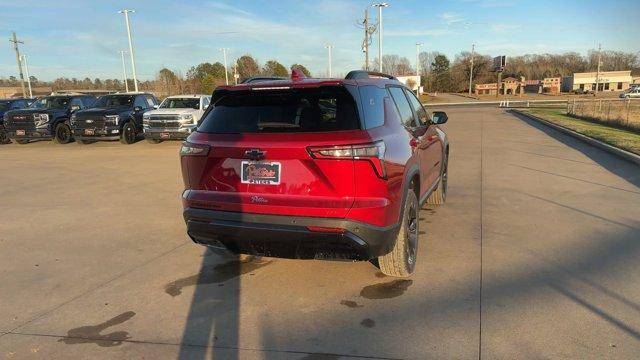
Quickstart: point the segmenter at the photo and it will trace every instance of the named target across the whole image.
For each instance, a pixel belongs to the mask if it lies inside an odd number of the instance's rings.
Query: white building
[[[633,81],[630,70],[628,71],[614,71],[600,72],[597,80],[598,72],[578,73],[573,73],[572,82],[571,90],[587,90],[596,91],[596,84],[598,84],[598,91],[625,91]]]

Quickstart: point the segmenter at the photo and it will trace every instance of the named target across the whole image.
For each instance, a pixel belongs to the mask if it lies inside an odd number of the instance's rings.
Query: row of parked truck
[[[96,97],[83,94],[70,94],[46,96],[36,99],[14,99],[0,100],[0,143],[8,143],[13,140],[20,144],[25,144],[31,141],[47,139],[63,144],[73,141],[83,144],[105,140],[119,140],[125,144],[132,144],[142,135],[151,142],[158,142],[171,139],[184,139],[196,129],[198,123],[211,101],[211,95],[185,95],[169,96],[161,104],[153,94],[142,93],[119,93]]]

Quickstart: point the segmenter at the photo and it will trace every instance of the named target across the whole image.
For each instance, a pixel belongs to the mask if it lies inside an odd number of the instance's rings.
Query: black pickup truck
[[[143,114],[158,107],[158,100],[150,93],[123,93],[101,96],[90,109],[75,112],[71,118],[71,122],[74,138],[80,143],[84,144],[104,140],[119,140],[125,144],[131,144],[135,142],[138,135],[143,133]]]
[[[14,110],[26,108],[32,104],[36,99],[24,98],[12,98],[10,99],[0,99],[0,144],[6,144],[11,142],[6,133],[4,126],[4,114],[9,111]]]
[[[61,144],[70,143],[73,139],[69,121],[72,114],[77,111],[92,106],[96,99],[95,97],[87,95],[55,95],[43,97],[35,101],[28,108],[8,111],[4,117],[4,126],[8,137],[15,140],[20,144],[25,144],[32,140],[51,139]]]

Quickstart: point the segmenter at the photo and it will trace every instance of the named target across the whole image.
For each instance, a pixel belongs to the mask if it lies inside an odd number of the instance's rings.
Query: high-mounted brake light
[[[303,79],[306,78],[306,77],[303,72],[296,68],[292,68],[291,71],[291,80],[294,81],[298,81]]]
[[[377,141],[373,143],[353,145],[346,145],[310,147],[306,148],[311,156],[316,159],[348,159],[369,161],[372,165],[378,177],[386,178],[386,170],[384,160],[384,158],[386,147],[383,141]]]

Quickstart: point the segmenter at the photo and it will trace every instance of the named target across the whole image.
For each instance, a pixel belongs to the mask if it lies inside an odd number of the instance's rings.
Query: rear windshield
[[[203,121],[197,131],[209,133],[250,133],[315,132],[321,132],[360,129],[359,122],[354,99],[345,88],[332,86],[309,89],[263,90],[256,90],[231,92],[219,99]]]

